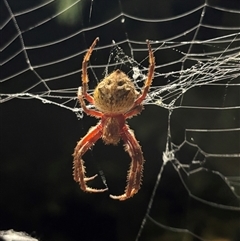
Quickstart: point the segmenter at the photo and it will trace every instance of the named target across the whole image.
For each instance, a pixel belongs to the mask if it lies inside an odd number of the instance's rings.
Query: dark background
[[[104,240],[135,240],[148,206],[162,163],[162,154],[166,147],[169,110],[153,105],[146,105],[142,114],[128,121],[142,147],[145,160],[143,184],[138,194],[126,201],[120,202],[109,198],[109,194],[121,194],[125,187],[130,160],[121,143],[117,146],[105,146],[101,140],[84,156],[88,176],[98,173],[102,174],[102,178],[106,178],[109,192],[98,194],[83,193],[72,177],[72,153],[77,141],[86,134],[89,128],[97,123],[96,119],[85,116],[81,120],[72,112],[54,105],[45,104],[35,99],[13,99],[0,105],[1,126],[0,201],[0,230],[13,229],[27,232],[43,241]],[[100,37],[99,47],[110,43],[113,39],[117,42],[128,39],[138,41],[165,39],[183,32],[192,24],[199,23],[200,12],[185,19],[174,22],[169,21],[170,25],[145,23],[140,21],[127,20],[124,24],[114,21],[101,28],[87,29],[114,17],[122,11],[142,18],[159,19],[178,15],[200,5],[194,1],[98,1],[93,1],[91,13],[91,1],[84,1],[72,8],[76,10],[62,19],[54,18],[48,24],[30,31],[24,31],[48,16],[61,11],[54,5],[39,11],[33,11],[18,18],[17,21],[23,33],[24,44],[28,46],[46,43],[59,39],[79,30],[79,37],[49,47],[27,51],[29,58],[34,66],[61,58],[69,54],[85,51],[96,36]],[[214,240],[237,240],[239,220],[239,201],[222,177],[209,170],[217,170],[225,176],[239,176],[239,162],[230,159],[227,166],[224,158],[219,160],[208,158],[202,166],[208,168],[188,177],[182,169],[175,171],[177,164],[173,162],[166,165],[151,208],[150,215],[157,223],[148,218],[139,240],[200,240],[185,232],[179,232],[158,225],[186,229],[203,238]],[[183,108],[174,110],[171,119],[171,141],[178,145],[184,141],[185,128],[239,128],[239,110],[219,111],[194,109],[189,111]],[[186,105],[195,104],[201,106],[222,105],[239,106],[239,91],[228,88],[227,99],[223,98],[226,86],[218,90],[214,89],[214,96],[221,96],[221,100],[213,97],[211,88],[198,88],[185,97]],[[222,153],[239,153],[239,135],[228,136],[229,132],[220,136],[212,135],[206,136],[194,135],[198,145],[208,153]],[[18,93],[40,81],[32,71],[27,72],[1,84],[3,93]],[[35,68],[42,79],[79,69],[83,57],[83,53],[66,65],[60,63],[44,68]],[[1,79],[27,67],[23,52],[1,68]],[[216,23],[220,26],[240,24],[235,19],[228,19],[226,15],[209,10],[204,19],[205,23]],[[193,159],[198,149],[185,144],[176,156],[181,163],[189,164]],[[50,88],[61,88],[65,86],[79,87],[80,70],[77,74],[67,79],[49,83]],[[14,13],[33,7],[31,1],[10,1],[6,1]],[[8,41],[16,30],[14,24],[10,23],[1,34],[1,46]],[[169,52],[155,52],[157,65],[169,60],[177,53],[173,50]],[[93,55],[92,64],[98,63],[107,64],[109,53],[97,51]],[[208,39],[225,33],[202,28],[197,39]],[[210,4],[239,10],[238,1],[211,1]],[[21,44],[18,39],[10,45],[1,57],[9,56],[17,50]],[[1,4],[1,23],[9,16],[4,0]],[[157,72],[168,72],[182,67],[180,63],[175,66],[161,67]],[[93,187],[105,188],[100,176],[96,181],[89,183]],[[136,61],[140,62],[147,54],[135,53]],[[178,41],[193,40],[193,34],[181,37]],[[153,84],[157,86],[160,80],[163,86],[166,80],[156,77]],[[208,202],[205,204],[191,197],[191,193]],[[104,69],[95,69],[96,75],[102,78]],[[90,76],[92,88],[96,85],[96,80],[90,71]],[[130,56],[130,52],[125,42],[121,47]],[[33,92],[42,91],[44,87],[40,84]],[[209,205],[209,202],[225,205],[224,207]],[[183,186],[183,179],[188,187]],[[199,157],[202,162],[205,157]]]

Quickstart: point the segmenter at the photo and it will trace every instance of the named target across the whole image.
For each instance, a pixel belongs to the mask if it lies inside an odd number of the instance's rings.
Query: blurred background
[[[26,232],[42,241],[100,241],[105,240],[128,241],[137,240],[156,241],[195,240],[236,241],[239,237],[239,167],[240,140],[239,127],[239,77],[217,82],[219,86],[196,87],[185,95],[183,102],[174,103],[177,108],[170,112],[170,104],[165,109],[153,101],[146,104],[142,113],[128,121],[142,147],[145,162],[142,186],[139,192],[132,198],[122,202],[110,199],[108,194],[119,195],[125,190],[127,173],[131,160],[125,151],[122,142],[117,146],[106,145],[100,140],[84,156],[88,176],[99,174],[97,179],[89,183],[90,187],[105,188],[103,180],[106,179],[109,192],[94,194],[84,193],[74,181],[72,175],[72,154],[76,144],[99,120],[85,115],[81,119],[73,110],[79,106],[75,97],[78,88],[81,84],[81,63],[85,52],[95,38],[100,37],[97,49],[93,54],[89,66],[90,89],[93,89],[106,73],[106,65],[110,73],[116,66],[111,65],[115,60],[109,61],[113,40],[119,45],[126,55],[144,67],[145,74],[148,66],[148,55],[145,40],[159,41],[152,44],[155,54],[157,67],[153,87],[158,90],[171,83],[174,74],[167,79],[167,73],[183,70],[197,62],[188,57],[188,62],[178,57],[192,52],[190,41],[200,41],[198,46],[194,45],[194,51],[201,53],[207,52],[206,58],[213,52],[218,56],[239,51],[239,35],[234,35],[239,29],[240,24],[239,19],[240,9],[238,0],[225,1],[153,0],[146,1],[126,0],[65,1],[61,0],[51,1],[4,0],[0,2],[1,20],[1,93],[10,95],[2,95],[0,110],[1,121],[0,158],[0,230],[12,229]],[[162,157],[167,145],[175,150],[175,159],[165,165],[163,172],[159,175],[163,163]],[[67,87],[71,96],[70,101],[63,104],[64,108],[53,103],[55,94],[64,96]],[[230,35],[223,44],[216,42],[208,46],[207,39]],[[161,50],[161,44],[183,43],[185,40],[188,44]],[[37,95],[45,91],[44,97],[50,96],[50,104],[38,100]],[[120,64],[116,67],[129,72],[134,64]],[[198,132],[197,129],[221,129],[223,132]],[[22,96],[18,93],[33,93],[36,97]],[[195,146],[188,143],[189,139],[194,139]],[[238,154],[230,159],[225,154]],[[66,61],[54,62],[65,57]],[[50,90],[61,90],[60,95],[57,91],[46,92]],[[194,31],[188,30],[199,25]],[[11,95],[18,92],[17,98]],[[233,67],[238,69],[235,61]],[[211,28],[206,25],[216,26]]]

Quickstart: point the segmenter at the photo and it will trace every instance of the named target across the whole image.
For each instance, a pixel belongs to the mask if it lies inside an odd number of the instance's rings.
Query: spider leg
[[[137,115],[141,113],[141,112],[144,108],[143,105],[138,105],[134,107],[124,114],[124,117],[127,118],[125,119],[130,118]]]
[[[88,87],[88,81],[89,83],[87,72],[87,66],[90,59],[91,53],[92,55],[93,50],[99,39],[98,37],[97,37],[92,44],[85,55],[82,64],[82,91],[85,99],[86,99],[91,103],[95,102],[94,101],[92,96],[87,93]]]
[[[73,153],[74,161],[73,170],[74,168],[73,174],[74,180],[79,183],[80,187],[83,191],[92,192],[103,192],[108,190],[108,188],[102,189],[96,189],[86,186],[86,182],[93,179],[97,176],[97,174],[91,177],[86,177],[85,174],[85,166],[84,168],[82,157],[87,150],[92,147],[97,140],[102,136],[102,128],[101,123],[96,126],[90,129],[86,136],[83,137],[77,144]]]
[[[152,83],[154,73],[155,65],[155,60],[152,49],[151,48],[151,44],[150,46],[149,40],[146,40],[148,46],[149,54],[149,66],[148,75],[143,88],[142,93],[135,101],[134,106],[141,104],[144,99],[145,99],[150,87]]]
[[[82,87],[79,87],[78,92],[78,98],[82,108],[84,112],[88,115],[93,116],[97,118],[101,118],[103,114],[100,112],[99,111],[87,108],[87,107],[83,98],[82,89]]]
[[[142,174],[144,159],[142,154],[141,147],[135,137],[133,131],[129,129],[129,128],[126,124],[123,129],[123,134],[122,132],[121,136],[125,144],[126,150],[129,154],[132,160],[129,171],[127,180],[127,184],[124,195],[114,196],[116,195],[110,195],[111,198],[120,200],[122,201],[127,199],[131,197],[138,192],[139,188],[140,189]]]

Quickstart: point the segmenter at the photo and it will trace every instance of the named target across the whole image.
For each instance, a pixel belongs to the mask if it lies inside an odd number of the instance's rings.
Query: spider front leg
[[[123,129],[123,134],[122,132],[121,136],[125,144],[126,150],[129,154],[131,158],[131,163],[127,180],[127,184],[124,195],[114,196],[116,195],[110,195],[111,198],[120,200],[122,201],[127,199],[131,197],[139,191],[141,183],[142,173],[143,168],[144,160],[142,153],[141,147],[135,137],[133,131],[129,129],[129,128],[126,124]]]
[[[74,169],[73,174],[74,180],[79,183],[80,187],[83,191],[92,192],[103,192],[108,190],[108,188],[102,189],[96,189],[86,186],[86,182],[93,179],[97,176],[97,174],[91,177],[86,177],[85,174],[85,166],[84,168],[82,157],[87,150],[92,147],[97,140],[102,136],[102,128],[101,123],[96,126],[90,129],[86,136],[84,137],[80,140],[75,148],[73,155],[74,159],[74,163],[73,168]]]

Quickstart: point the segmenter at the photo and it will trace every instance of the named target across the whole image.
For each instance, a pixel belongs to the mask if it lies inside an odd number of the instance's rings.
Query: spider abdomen
[[[135,89],[134,85],[127,75],[120,70],[116,70],[108,76],[101,81],[96,88],[94,92],[94,103],[97,109],[105,113],[109,113],[122,114],[130,110],[133,105],[135,100],[139,93]]]

